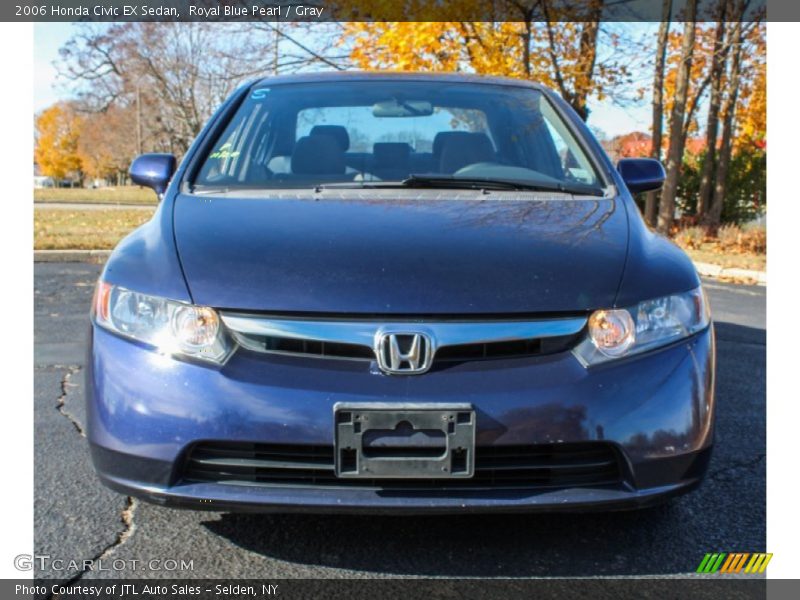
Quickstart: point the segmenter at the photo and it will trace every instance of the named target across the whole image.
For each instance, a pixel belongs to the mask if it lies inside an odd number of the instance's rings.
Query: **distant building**
[[[38,163],[34,161],[33,166],[33,184],[34,188],[44,188],[55,187],[55,180],[51,177],[43,175],[40,167]]]
[[[39,175],[35,175],[33,179],[34,188],[49,188],[56,187],[56,182],[52,177]]]

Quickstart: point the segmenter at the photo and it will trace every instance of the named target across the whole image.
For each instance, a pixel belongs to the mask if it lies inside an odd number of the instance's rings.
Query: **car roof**
[[[538,89],[544,91],[550,91],[546,87],[538,83],[527,80],[505,77],[481,75],[461,73],[388,71],[375,72],[363,71],[328,71],[320,72],[300,73],[267,77],[254,81],[256,85],[270,85],[343,81],[368,81],[372,80],[393,81],[435,81],[455,83],[472,83],[496,85],[510,85]]]

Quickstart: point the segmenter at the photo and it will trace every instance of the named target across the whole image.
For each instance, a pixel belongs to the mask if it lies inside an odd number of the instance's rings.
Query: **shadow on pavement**
[[[648,568],[636,568],[627,558],[626,548],[647,545],[647,539],[654,541],[661,535],[671,535],[685,517],[678,506],[669,504],[640,511],[599,514],[413,516],[238,515],[226,513],[219,521],[203,523],[206,527],[248,550],[286,561],[391,574],[427,576],[562,576],[598,573],[648,573]],[[693,557],[676,556],[666,559],[673,564],[659,566],[667,571],[686,571]],[[605,532],[601,542],[596,538],[599,531]],[[595,561],[604,563],[600,569]]]
[[[765,331],[722,322],[716,325],[718,346],[716,447],[707,479],[697,491],[660,506],[631,512],[566,514],[419,516],[223,515],[216,521],[204,521],[204,526],[242,548],[284,561],[390,574],[428,576],[567,576],[664,574],[693,572],[706,551],[763,551],[765,546]]]

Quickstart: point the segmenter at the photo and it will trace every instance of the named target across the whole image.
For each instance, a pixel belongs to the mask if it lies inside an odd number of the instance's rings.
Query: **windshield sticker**
[[[269,88],[259,88],[261,89],[256,89],[251,92],[250,98],[254,100],[262,100],[267,97],[269,92]]]
[[[240,151],[231,151],[232,145],[231,143],[226,143],[217,150],[209,155],[209,158],[216,159],[221,159],[234,158],[240,155]]]

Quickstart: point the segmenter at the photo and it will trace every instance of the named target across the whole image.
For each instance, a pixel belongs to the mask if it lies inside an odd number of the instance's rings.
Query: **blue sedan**
[[[131,165],[130,178],[160,195],[158,211],[114,249],[98,282],[93,303],[88,385],[88,435],[96,473],[112,489],[163,505],[220,511],[415,512],[602,510],[645,506],[695,488],[706,472],[713,441],[715,346],[708,305],[693,264],[679,248],[646,228],[631,194],[658,189],[665,179],[662,165],[650,159],[623,159],[614,167],[586,126],[559,96],[531,82],[457,75],[335,73],[275,77],[244,84],[218,109],[179,164],[171,154],[143,154]]]

